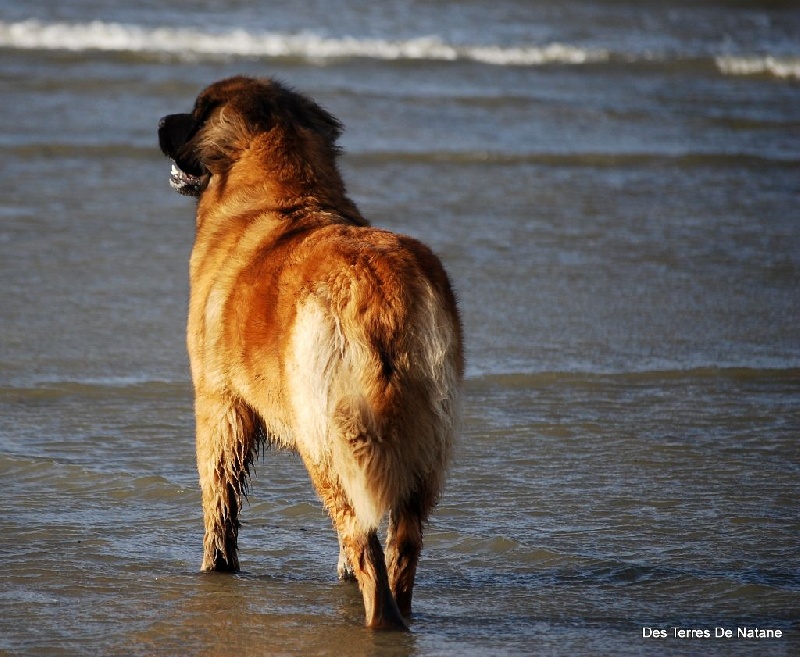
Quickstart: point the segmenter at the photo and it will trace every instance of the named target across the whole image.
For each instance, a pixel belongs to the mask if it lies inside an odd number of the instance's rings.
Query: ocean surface
[[[800,9],[794,2],[589,0],[396,1],[322,0],[295,3],[56,0],[0,1],[0,655],[409,655],[798,655],[800,648]],[[428,527],[409,635],[367,632],[358,590],[336,580],[337,540],[297,457],[269,450],[257,464],[241,533],[241,575],[200,575],[202,520],[193,449],[192,397],[184,338],[194,203],[169,189],[169,163],[157,151],[158,118],[188,109],[203,86],[234,73],[274,77],[312,96],[344,122],[342,169],[352,196],[373,224],[419,237],[440,253],[458,291],[469,349],[464,427],[445,494]],[[747,638],[756,627],[773,637]]]

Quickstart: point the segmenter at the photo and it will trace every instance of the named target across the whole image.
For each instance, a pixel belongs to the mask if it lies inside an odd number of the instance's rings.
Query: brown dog
[[[184,194],[198,197],[195,241],[190,264],[191,290],[187,341],[195,390],[197,458],[205,522],[203,570],[237,571],[238,516],[250,466],[262,440],[298,451],[338,532],[341,546],[338,575],[356,577],[363,595],[368,627],[405,628],[422,540],[422,528],[441,490],[457,424],[463,368],[462,334],[455,299],[440,261],[428,248],[411,238],[371,228],[347,195],[336,164],[339,122],[309,99],[273,81],[234,77],[211,85],[199,95],[192,113],[166,116],[159,125],[160,149],[174,161],[171,184]],[[389,522],[385,556],[376,531],[388,512]]]

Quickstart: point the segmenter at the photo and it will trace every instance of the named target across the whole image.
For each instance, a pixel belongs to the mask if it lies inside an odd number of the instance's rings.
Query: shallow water
[[[0,655],[359,654],[371,655],[640,654],[794,655],[800,650],[800,446],[800,220],[799,201],[800,13],[788,4],[731,3],[699,7],[677,3],[390,3],[378,6],[349,0],[293,11],[200,3],[189,15],[176,3],[11,3],[0,0],[0,176],[0,478]],[[200,575],[202,528],[192,441],[192,400],[183,339],[193,204],[168,189],[168,164],[157,151],[155,131],[160,115],[189,109],[198,90],[215,79],[238,72],[277,76],[317,99],[346,123],[342,167],[352,195],[373,223],[422,238],[441,254],[458,291],[469,345],[465,427],[447,489],[427,532],[410,636],[365,631],[356,587],[336,581],[337,542],[298,458],[269,450],[258,463],[241,534],[241,575]],[[734,630],[732,639],[680,639],[675,628]],[[740,640],[735,630],[747,626],[781,630],[780,639]],[[667,639],[645,639],[642,628],[666,629]]]

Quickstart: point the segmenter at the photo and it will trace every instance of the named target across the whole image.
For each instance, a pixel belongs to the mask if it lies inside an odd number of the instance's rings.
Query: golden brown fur
[[[197,455],[205,522],[203,570],[237,570],[238,515],[249,469],[261,438],[299,452],[340,536],[339,576],[355,575],[363,594],[367,624],[372,627],[406,627],[424,523],[440,492],[456,429],[463,372],[462,337],[455,300],[440,261],[426,246],[411,238],[371,228],[347,196],[336,163],[339,122],[308,99],[272,81],[236,77],[213,84],[201,93],[191,114],[164,117],[159,132],[162,150],[177,163],[172,183],[184,193],[197,196],[196,237],[190,264],[191,292],[187,336],[195,394]],[[390,515],[385,556],[376,533],[380,522]]]

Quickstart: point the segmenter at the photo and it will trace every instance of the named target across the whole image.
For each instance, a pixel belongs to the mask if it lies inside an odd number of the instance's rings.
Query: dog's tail
[[[302,384],[293,387],[295,416],[300,420],[296,440],[301,453],[335,478],[346,496],[362,529],[375,530],[387,512],[419,496],[434,501],[440,492],[458,428],[463,370],[460,328],[453,301],[433,285],[427,283],[414,290],[413,300],[398,304],[363,304],[354,296],[345,308],[334,309],[317,299],[310,299],[299,309],[294,333],[295,382]]]

